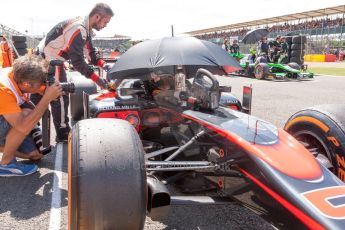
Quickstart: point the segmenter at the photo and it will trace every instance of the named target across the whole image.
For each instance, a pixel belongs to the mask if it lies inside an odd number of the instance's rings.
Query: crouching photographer
[[[56,82],[47,87],[48,63],[43,59],[35,55],[19,57],[14,63],[12,68],[5,68],[0,71],[0,150],[3,154],[0,164],[0,176],[4,177],[8,176],[23,176],[31,174],[37,171],[37,166],[33,164],[22,164],[16,161],[16,157],[36,160],[40,159],[43,155],[34,139],[39,138],[39,131],[37,128],[37,124],[47,109],[50,102],[63,95],[62,87]],[[41,93],[43,96],[39,103],[34,107],[30,107],[29,100],[29,93]]]

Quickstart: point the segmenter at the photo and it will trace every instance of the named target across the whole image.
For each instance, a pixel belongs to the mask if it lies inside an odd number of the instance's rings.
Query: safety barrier
[[[336,56],[337,55],[331,54],[309,54],[304,56],[304,61],[309,62],[335,62],[337,61]],[[343,55],[341,58],[339,55],[339,60],[341,60],[343,59]]]
[[[325,62],[335,62],[336,60],[336,55],[332,54],[325,54]]]

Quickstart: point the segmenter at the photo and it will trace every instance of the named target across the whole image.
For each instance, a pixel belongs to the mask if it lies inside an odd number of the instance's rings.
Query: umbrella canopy
[[[242,40],[243,43],[246,44],[253,44],[259,42],[262,37],[266,37],[268,35],[269,31],[266,29],[255,29],[248,32],[247,33]]]
[[[227,72],[241,69],[239,63],[233,58],[228,55],[228,53],[219,46],[213,43],[192,37],[172,37],[170,38],[165,38],[145,41],[134,46],[124,53],[120,58],[113,66],[109,73],[108,77],[115,78],[127,78],[132,76],[136,76],[150,72],[162,68],[171,67],[179,65],[189,66],[193,69],[197,69],[199,67],[205,68],[211,71],[217,69],[221,69],[225,72],[223,67],[227,67]]]

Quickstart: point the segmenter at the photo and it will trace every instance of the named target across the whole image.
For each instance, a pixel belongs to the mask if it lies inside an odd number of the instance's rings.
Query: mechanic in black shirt
[[[230,53],[233,54],[238,54],[240,52],[240,48],[238,44],[238,41],[236,40],[234,40],[232,45],[230,47]]]
[[[271,51],[271,61],[275,63],[278,63],[279,55],[280,57],[281,45],[281,36],[277,36],[275,41],[272,41],[269,46],[269,47]]]
[[[280,43],[281,49],[279,53],[280,54],[279,56],[278,63],[285,64],[289,63],[288,62],[288,44],[285,39],[285,37],[281,37]]]
[[[281,37],[281,42],[280,40],[281,48],[281,54],[286,54],[288,51],[288,43],[286,41],[285,37]]]
[[[258,52],[257,52],[258,54],[265,53],[267,56],[269,53],[269,46],[267,42],[267,37],[262,37],[259,43]]]

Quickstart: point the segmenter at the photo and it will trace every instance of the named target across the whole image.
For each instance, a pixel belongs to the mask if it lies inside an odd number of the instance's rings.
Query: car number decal
[[[334,187],[329,187],[308,191],[302,194],[303,197],[315,208],[323,215],[329,218],[336,219],[345,219],[345,186],[332,186]]]

